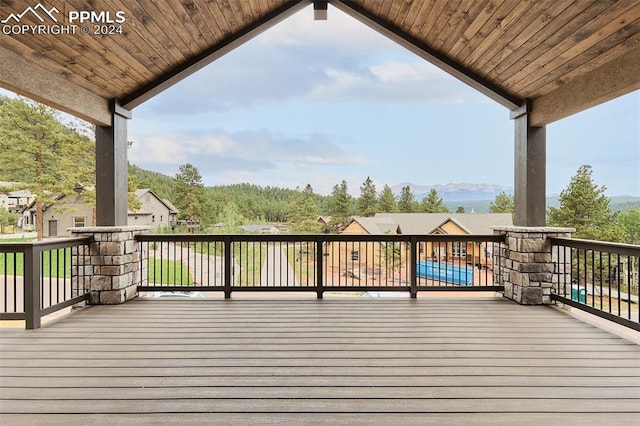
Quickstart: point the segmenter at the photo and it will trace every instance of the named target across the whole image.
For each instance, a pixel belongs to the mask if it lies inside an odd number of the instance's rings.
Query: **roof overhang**
[[[634,0],[561,2],[543,0],[532,2],[509,0],[503,2],[434,0],[429,2],[405,0],[374,1],[366,0],[331,0],[330,4],[395,41],[511,110],[530,104],[530,123],[535,126],[542,126],[640,88],[640,2]],[[70,9],[122,11],[126,17],[123,35],[99,36],[80,34],[0,34],[0,86],[102,126],[111,125],[112,104],[130,110],[209,64],[274,25],[315,2],[310,1],[269,0],[210,2],[202,0],[175,2],[151,2],[144,0],[101,2],[69,1],[47,1],[47,7],[58,7],[62,22]],[[11,14],[19,14],[34,6],[30,0],[0,2],[0,20],[7,20]],[[323,12],[325,2],[316,2],[316,10]]]

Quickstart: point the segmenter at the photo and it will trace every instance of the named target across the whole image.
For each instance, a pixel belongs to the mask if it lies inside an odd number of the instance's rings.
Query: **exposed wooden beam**
[[[534,126],[542,126],[595,106],[636,90],[640,89],[640,46],[618,57],[596,69],[559,87],[552,92],[532,100],[532,108],[530,116],[530,123]]]
[[[357,5],[345,0],[329,0],[332,5],[385,36],[463,82],[511,110],[516,109],[524,103],[522,100],[505,92],[492,83],[459,64],[397,27],[391,25],[374,14],[362,9],[359,9]]]
[[[7,89],[24,96],[98,125],[105,126],[110,126],[112,117],[109,106],[109,101],[80,87],[60,76],[30,62],[19,54],[0,46],[0,87]]]
[[[313,0],[305,0],[301,1],[290,1],[250,25],[226,38],[205,51],[154,80],[149,84],[123,98],[121,103],[123,107],[129,110],[134,108],[194,73],[273,26],[311,4]]]
[[[524,107],[512,112],[511,117],[514,121],[515,133],[514,156],[514,177],[515,189],[514,193],[515,205],[514,224],[518,226],[545,226],[546,220],[546,127],[540,127],[532,126],[529,121],[529,109],[526,104]]]
[[[120,106],[116,100],[111,100],[112,126],[96,126],[96,226],[122,226],[127,225],[128,174],[127,169],[127,121],[130,117],[129,112]]]

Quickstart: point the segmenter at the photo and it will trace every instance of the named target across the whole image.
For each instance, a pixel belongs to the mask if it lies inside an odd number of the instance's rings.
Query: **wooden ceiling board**
[[[490,21],[495,14],[497,10],[496,2],[492,1],[489,1],[476,17],[471,22],[465,22],[467,25],[459,39],[454,44],[451,48],[447,50],[449,56],[453,58],[457,58],[463,49],[467,48],[477,35],[482,27],[489,21]]]
[[[230,36],[232,32],[232,28],[227,21],[227,19],[218,5],[217,2],[206,2],[205,5],[211,19],[220,30],[220,34],[224,37]]]
[[[576,79],[582,79],[587,74],[637,47],[640,33],[640,0],[329,0],[342,10],[370,25],[482,91],[469,77],[498,95],[493,99],[510,99],[502,105],[509,106],[515,100],[541,97]],[[108,5],[107,10],[125,10],[124,35],[105,36],[77,34],[41,35],[13,35],[0,37],[0,46],[16,53],[42,68],[105,99],[129,99],[131,108],[139,103],[131,101],[136,93],[151,93],[154,84],[173,84],[186,76],[184,69],[199,63],[217,49],[222,49],[216,58],[250,38],[264,23],[277,21],[280,13],[284,16],[311,4],[311,0],[117,0],[101,3],[93,0],[41,1],[48,7],[55,6],[63,10],[99,10],[102,4]],[[33,0],[0,0],[0,18],[33,7]]]
[[[204,49],[213,41],[217,38],[209,23],[213,20],[208,20],[202,15],[204,10],[200,10],[193,1],[189,0],[182,3],[174,0],[170,2],[170,4],[178,17],[182,20],[183,24],[188,28],[197,29],[197,31],[190,31],[192,37],[199,45],[199,50]]]
[[[401,26],[405,31],[411,31],[417,21],[421,24],[419,18],[423,12],[428,9],[429,1],[418,2],[415,1],[411,3],[411,6],[404,16]]]
[[[554,90],[559,86],[565,84],[573,79],[586,74],[602,66],[612,60],[620,56],[631,49],[636,48],[640,45],[640,21],[636,21],[631,27],[636,31],[635,35],[627,39],[622,43],[619,42],[619,38],[615,35],[603,40],[599,43],[591,48],[589,54],[584,56],[584,58],[592,57],[584,60],[586,61],[580,64],[575,61],[565,64],[557,69],[555,73],[560,76],[555,79],[546,79],[546,85],[542,86],[534,84],[528,87],[532,92],[528,97],[535,97],[547,93]],[[543,83],[539,79],[538,83]]]
[[[442,46],[455,32],[456,28],[460,26],[461,22],[464,18],[464,10],[468,10],[471,1],[453,0],[446,4],[442,14],[442,23],[435,34],[431,37],[430,36],[431,43],[434,49],[440,51]]]
[[[526,42],[545,27],[545,23],[561,12],[566,9],[567,2],[560,2],[552,0],[536,2],[536,7],[530,9],[526,13],[532,16],[528,20],[519,19],[503,26],[503,34],[500,43],[494,43],[490,46],[480,55],[474,55],[472,65],[480,69],[485,73],[491,68],[491,63],[502,61],[509,54],[509,50],[524,50]]]
[[[489,0],[482,1],[480,0],[468,0],[468,3],[459,7],[457,15],[461,17],[456,23],[451,33],[444,42],[445,43],[440,44],[436,41],[434,48],[441,52],[447,52],[451,50],[455,44],[459,42],[467,28],[477,19],[479,15],[487,6]]]
[[[147,37],[158,37],[164,45],[171,43],[175,45],[180,55],[180,59],[172,65],[180,63],[199,52],[208,45],[202,34],[203,32],[207,33],[209,30],[208,26],[201,28],[196,28],[192,20],[185,12],[181,5],[173,1],[157,2],[150,2],[147,0],[142,5],[144,9],[150,8],[153,18],[163,30],[159,34],[149,33]]]
[[[145,10],[141,8],[137,2],[126,2],[125,5],[120,5],[120,10],[124,10],[129,17],[136,17],[127,22],[128,30],[127,37],[133,45],[138,46],[135,55],[139,63],[144,65],[156,74],[176,63],[183,59],[183,55],[174,44],[168,39],[165,43],[157,36],[163,33],[162,29],[153,18]],[[147,34],[154,34],[154,37],[148,37]]]
[[[429,40],[430,41],[435,40],[437,35],[442,29],[448,20],[448,16],[443,18],[444,12],[447,6],[452,6],[452,3],[455,3],[455,0],[450,1],[452,2],[445,2],[439,1],[433,6],[432,11],[432,18],[427,18],[429,23],[429,28],[422,27],[420,33],[424,36],[425,40]]]
[[[611,46],[622,42],[632,34],[620,30],[627,26],[629,16],[634,21],[640,18],[640,4],[633,2],[627,2],[636,4],[628,5],[627,10],[616,7],[609,8],[602,15],[603,19],[592,19],[588,21],[572,36],[568,35],[561,41],[531,62],[525,69],[504,80],[502,85],[510,90],[524,93],[526,97],[542,95],[537,89],[552,80],[556,79],[561,76],[561,67],[566,64],[573,68],[593,58],[594,52],[589,50],[604,39],[611,37]],[[616,5],[621,6],[622,1]]]
[[[117,79],[110,82],[116,86],[120,85],[124,88],[123,93],[126,89],[145,82],[152,78],[155,72],[162,71],[159,67],[150,66],[151,64],[140,64],[139,58],[149,56],[148,52],[144,52],[133,42],[129,36],[120,35],[98,36],[100,35],[87,36],[77,35],[70,39],[69,47],[78,52],[86,51],[81,55],[92,61],[97,61],[101,59],[107,63],[115,65],[115,71],[113,67],[96,67],[96,72],[106,80]],[[68,1],[67,4],[79,10],[91,9],[90,3],[83,1]],[[127,85],[127,75],[132,81]]]
[[[419,35],[423,38],[435,24],[435,19],[438,13],[438,11],[442,3],[440,0],[430,0],[427,7],[421,11],[423,13],[417,17],[416,21],[412,27],[407,31],[411,34]]]
[[[519,61],[525,54],[541,44],[549,38],[566,24],[566,18],[575,10],[569,9],[571,2],[556,2],[549,10],[538,17],[533,25],[529,25],[526,29],[515,38],[508,42],[503,49],[485,62],[481,60],[477,62],[476,66],[482,66],[486,73],[490,78],[494,78],[498,75],[505,69]],[[590,5],[584,1],[585,8]]]
[[[516,9],[523,8],[527,3],[515,1],[506,1],[494,9],[493,13],[489,17],[471,38],[453,57],[458,63],[466,65],[468,57],[478,50],[483,50],[489,46],[491,42],[495,42],[500,43],[501,27],[503,21]]]

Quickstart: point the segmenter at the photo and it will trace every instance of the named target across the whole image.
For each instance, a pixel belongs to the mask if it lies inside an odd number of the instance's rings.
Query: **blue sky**
[[[335,184],[345,178],[353,195],[369,175],[380,189],[385,183],[392,185],[408,182],[421,185],[456,183],[486,183],[513,187],[513,126],[508,110],[334,8],[330,7],[328,21],[314,21],[312,8],[307,8],[267,31],[182,82],[135,109],[129,128],[129,139],[134,142],[128,156],[132,163],[173,176],[181,164],[192,163],[199,169],[207,186],[244,182],[293,188],[310,183],[316,191],[327,195]],[[558,194],[581,164],[591,164],[596,184],[608,186],[607,195],[640,195],[640,91],[623,97],[547,126],[547,194]]]

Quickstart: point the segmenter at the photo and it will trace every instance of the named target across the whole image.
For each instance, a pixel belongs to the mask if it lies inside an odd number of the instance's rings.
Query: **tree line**
[[[292,189],[256,185],[245,183],[221,186],[205,187],[198,169],[190,164],[182,164],[174,178],[129,164],[130,195],[137,188],[151,188],[159,197],[171,200],[180,211],[179,218],[201,221],[204,232],[222,228],[229,232],[238,232],[240,225],[252,223],[287,223],[294,232],[336,232],[354,216],[372,216],[378,213],[444,213],[450,211],[434,188],[421,199],[417,199],[410,186],[404,186],[397,197],[387,184],[380,191],[369,176],[362,183],[357,197],[351,196],[345,179],[334,185],[330,195],[326,196],[315,193],[311,184]],[[0,180],[20,182],[20,189],[27,189],[35,195],[39,234],[41,235],[43,206],[56,203],[60,195],[77,196],[78,187],[87,188],[95,186],[95,147],[94,128],[79,121],[63,122],[58,112],[46,106],[20,98],[0,97]],[[594,184],[590,165],[582,165],[559,196],[560,206],[548,208],[548,225],[576,228],[575,237],[638,244],[640,240],[640,209],[636,206],[623,211],[613,213],[605,193],[607,187]],[[514,212],[513,195],[501,193],[490,203],[490,213]],[[0,225],[16,219],[1,211]],[[87,203],[94,204],[90,190],[83,194]],[[317,220],[319,216],[331,217],[322,227]],[[135,208],[136,200],[130,197],[131,206]]]

